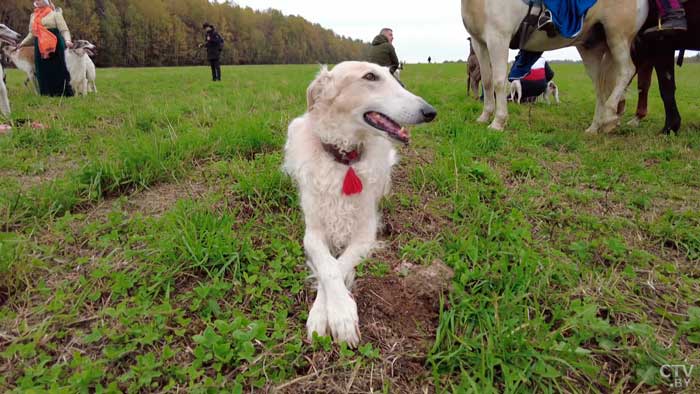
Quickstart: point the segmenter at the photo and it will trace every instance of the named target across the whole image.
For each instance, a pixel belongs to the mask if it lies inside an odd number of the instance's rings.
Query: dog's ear
[[[333,90],[331,73],[328,70],[327,66],[323,65],[313,82],[309,86],[307,90],[307,111],[311,111],[318,102],[329,95],[331,88]]]

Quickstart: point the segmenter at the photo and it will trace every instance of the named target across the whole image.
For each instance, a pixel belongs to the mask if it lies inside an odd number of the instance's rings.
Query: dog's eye
[[[378,76],[371,72],[369,72],[363,76],[363,79],[370,81],[376,81],[378,80]]]

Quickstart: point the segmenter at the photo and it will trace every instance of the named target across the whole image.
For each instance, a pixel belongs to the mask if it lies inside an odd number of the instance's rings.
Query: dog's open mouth
[[[364,114],[365,122],[371,126],[387,133],[389,137],[393,138],[404,143],[409,143],[410,135],[408,129],[400,125],[395,121],[389,117],[378,112],[371,111]]]
[[[95,52],[92,49],[88,48],[84,48],[85,52],[91,57],[95,56]]]

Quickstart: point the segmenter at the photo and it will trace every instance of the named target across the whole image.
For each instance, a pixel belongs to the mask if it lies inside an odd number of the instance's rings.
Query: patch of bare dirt
[[[155,185],[149,188],[131,195],[127,198],[125,204],[122,208],[130,214],[140,213],[144,216],[160,216],[174,206],[176,202],[182,199],[194,199],[199,198],[206,194],[209,188],[205,183],[191,180],[187,180],[177,183],[163,183]],[[86,221],[105,218],[113,209],[114,205],[118,198],[111,198],[103,201],[88,212],[87,211]]]
[[[299,371],[301,376],[271,390],[280,393],[355,393],[380,392],[388,382],[394,393],[435,393],[429,370],[424,365],[438,326],[440,298],[449,288],[453,275],[452,270],[439,260],[428,266],[420,266],[403,263],[399,270],[410,272],[404,277],[395,272],[383,277],[358,278],[353,292],[358,308],[363,343],[371,343],[374,349],[380,349],[380,359],[372,363],[352,365],[344,364],[335,353],[316,352],[308,358],[310,366],[307,371]]]
[[[0,170],[0,177],[15,179],[19,185],[20,191],[26,191],[38,185],[58,179],[70,171],[77,169],[79,164],[64,157],[53,157],[44,167],[36,169],[36,173],[31,175],[25,174],[19,171],[10,169]]]

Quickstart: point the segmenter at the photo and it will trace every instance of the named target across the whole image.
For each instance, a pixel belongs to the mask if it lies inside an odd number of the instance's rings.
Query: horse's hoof
[[[601,130],[604,133],[610,133],[616,129],[618,125],[617,122],[613,122],[615,123],[608,123],[603,126]]]
[[[585,131],[586,134],[597,134],[599,130],[598,126],[594,125],[590,125]]]
[[[680,127],[674,127],[664,126],[662,130],[661,131],[662,134],[669,135],[676,133],[680,130]]]
[[[486,113],[482,113],[477,119],[476,121],[479,123],[488,123],[490,119],[490,115]]]
[[[616,129],[619,125],[620,121],[620,117],[614,116],[616,117],[610,117],[605,120],[602,123],[602,127],[599,129],[604,133],[609,133]]]
[[[628,121],[627,124],[628,126],[635,127],[639,127],[641,121],[642,120],[637,117],[635,115],[635,117]]]
[[[505,126],[504,122],[499,122],[495,120],[489,125],[489,129],[491,129],[497,131],[503,131]]]

